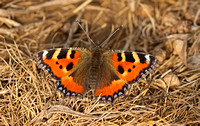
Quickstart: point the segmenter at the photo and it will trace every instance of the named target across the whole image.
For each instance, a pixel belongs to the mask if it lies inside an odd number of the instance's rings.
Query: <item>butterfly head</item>
[[[98,52],[102,52],[105,51],[105,50],[101,43],[99,41],[96,43],[91,42],[93,43],[91,43],[90,50],[92,52],[96,52],[94,51]]]

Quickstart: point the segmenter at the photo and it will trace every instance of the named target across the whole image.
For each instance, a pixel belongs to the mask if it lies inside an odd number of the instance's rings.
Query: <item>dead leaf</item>
[[[177,54],[185,65],[187,66],[186,57],[187,53],[186,52],[187,45],[186,41],[178,39],[176,40],[174,40],[172,46],[173,44],[173,54]]]
[[[170,73],[168,74],[163,78],[166,84],[170,87],[175,87],[180,86],[181,83],[180,82],[178,77],[173,73]]]
[[[167,54],[165,50],[161,49],[156,49],[153,53],[154,57],[155,55],[156,57],[159,61],[159,62],[161,65],[166,58],[166,54]]]
[[[187,62],[188,66],[186,66],[190,69],[195,69],[200,68],[200,54],[195,54],[197,55],[194,55],[188,58]]]

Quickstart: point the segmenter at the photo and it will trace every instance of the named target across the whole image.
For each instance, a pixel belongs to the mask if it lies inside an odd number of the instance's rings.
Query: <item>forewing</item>
[[[137,81],[141,76],[149,71],[150,71],[154,68],[157,61],[158,60],[154,57],[150,55],[142,53],[132,52],[116,52],[118,53],[113,53],[112,56],[113,65],[114,67],[117,71],[118,76],[123,80],[129,84],[130,84]]]

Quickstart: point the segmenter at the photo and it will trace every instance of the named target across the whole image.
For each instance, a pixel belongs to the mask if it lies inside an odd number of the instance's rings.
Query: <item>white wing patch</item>
[[[48,51],[44,51],[43,53],[43,57],[45,57],[48,53]]]
[[[150,61],[150,56],[149,55],[145,55],[146,60],[149,61]]]

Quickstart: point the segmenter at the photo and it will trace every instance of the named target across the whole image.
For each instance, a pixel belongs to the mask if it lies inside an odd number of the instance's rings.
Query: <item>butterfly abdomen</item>
[[[88,72],[89,72],[89,75],[87,81],[89,90],[90,89],[95,89],[96,86],[99,80],[100,69],[101,69],[100,67],[102,59],[102,53],[100,51],[96,51],[92,53],[91,61],[90,66],[90,68]]]

